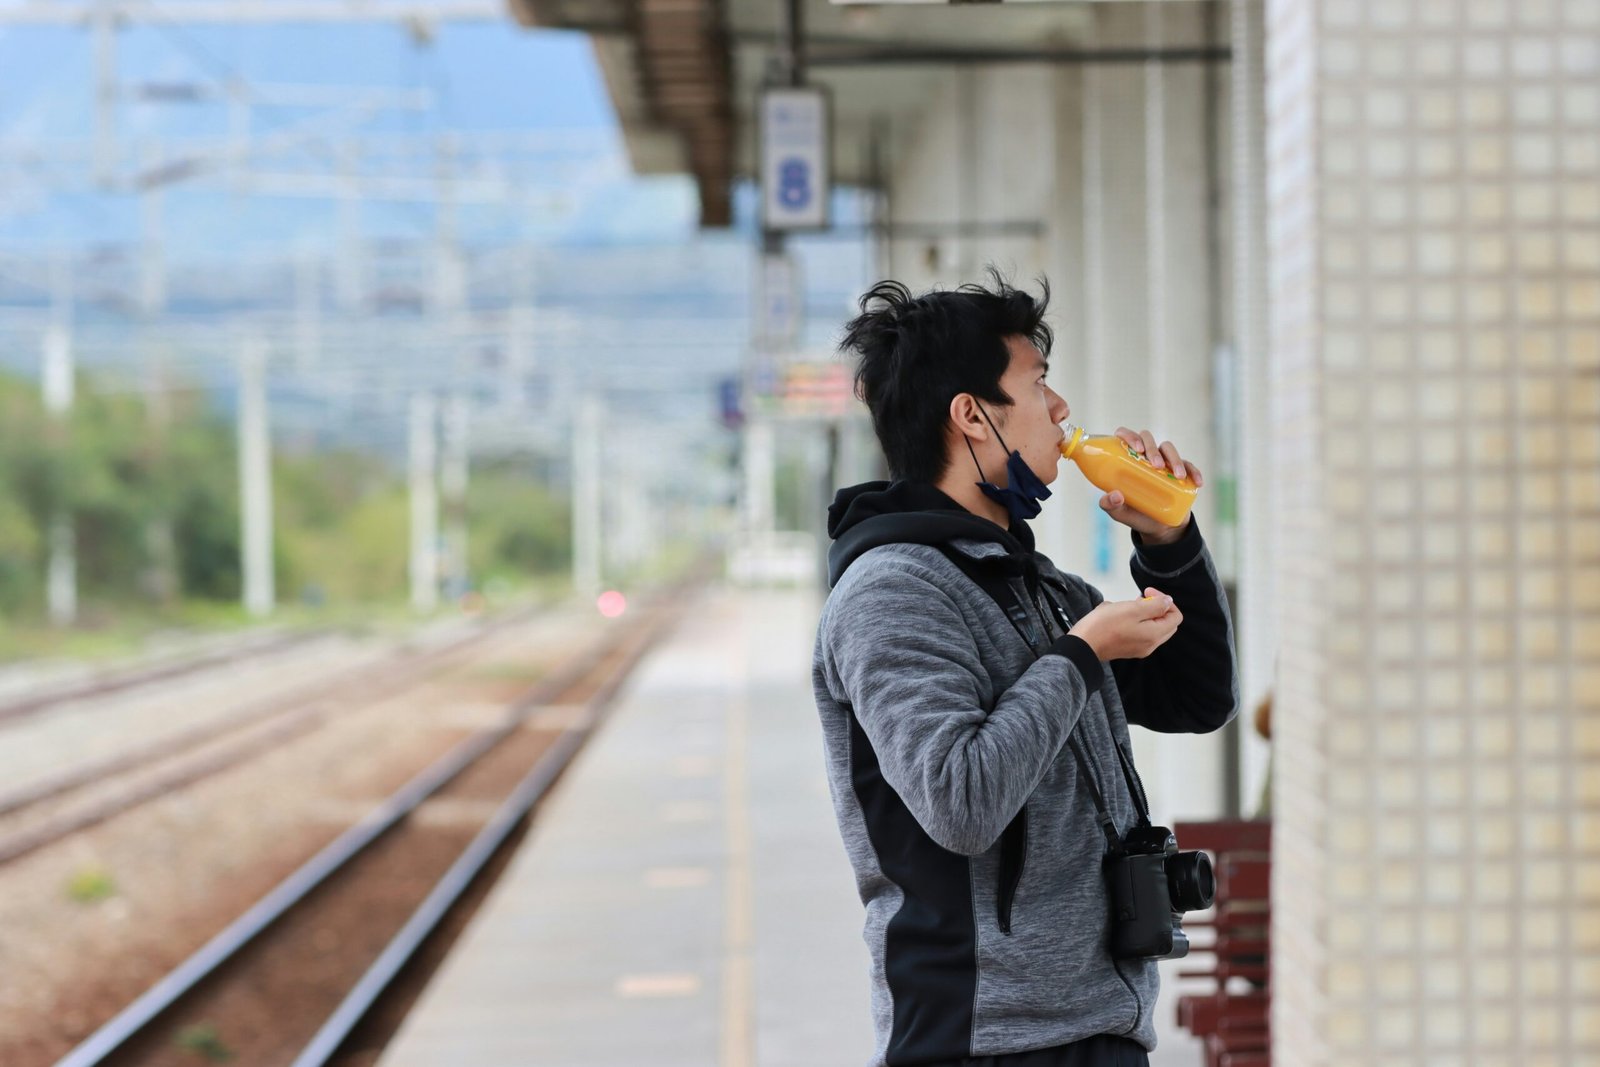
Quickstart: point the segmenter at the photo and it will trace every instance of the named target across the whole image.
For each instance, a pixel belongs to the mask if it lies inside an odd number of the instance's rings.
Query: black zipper
[[[1001,839],[999,892],[997,900],[997,918],[1000,931],[1008,936],[1012,930],[1012,916],[1014,900],[1026,866],[1028,850],[1027,810],[1025,805],[1004,831]]]

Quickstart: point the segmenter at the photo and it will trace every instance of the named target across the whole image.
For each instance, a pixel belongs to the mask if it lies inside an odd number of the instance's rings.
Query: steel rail
[[[314,631],[280,635],[239,649],[214,651],[153,666],[141,667],[136,666],[110,671],[104,676],[71,683],[24,698],[0,703],[0,722],[29,716],[60,704],[107,695],[199,672],[238,658],[254,658],[328,636],[334,631]]]
[[[437,666],[526,617],[532,609],[515,610],[433,648],[418,648],[415,638],[400,643],[388,656],[332,678],[322,679],[256,703],[219,721],[206,723],[101,759],[72,767],[0,795],[0,816],[8,815],[115,777],[135,772],[237,734],[239,742],[191,762],[172,767],[132,789],[47,820],[31,828],[0,837],[0,866],[63,838],[229,768],[260,753],[262,741],[280,741],[320,725],[331,713],[329,694],[380,671],[388,671],[378,694],[367,697],[378,700],[397,684],[409,684]]]
[[[524,778],[432,890],[290,1067],[322,1067],[337,1054],[338,1049],[458,900],[464,895],[504,842],[542,798],[586,740],[589,727],[567,731]]]
[[[503,723],[467,738],[415,776],[350,829],[331,842],[163,978],[61,1058],[54,1067],[93,1067],[112,1055],[263,932],[309,896],[430,797],[513,734],[535,709],[550,702],[550,698],[582,681],[623,644],[620,640],[589,649],[560,673],[541,682],[512,704]],[[663,624],[659,619],[653,626],[637,628],[645,632],[629,661],[636,659]],[[620,680],[600,689],[608,698]],[[588,704],[598,706],[599,695]]]
[[[624,668],[614,672],[586,703],[582,722],[570,728],[536,763],[364,974],[290,1067],[324,1067],[458,900],[471,888],[479,874],[525,817],[538,804],[596,728],[616,691],[664,623],[658,622],[630,654]]]
[[[263,931],[302,900],[440,788],[456,777],[510,732],[505,726],[466,738],[313,857],[177,967],[61,1059],[55,1067],[91,1067],[113,1053]]]
[[[313,705],[266,720],[263,730],[243,735],[231,745],[202,758],[170,768],[126,791],[62,813],[0,840],[0,865],[12,862],[73,834],[100,824],[125,812],[211,776],[270,750],[271,746],[319,726],[328,717],[329,708],[323,705]]]

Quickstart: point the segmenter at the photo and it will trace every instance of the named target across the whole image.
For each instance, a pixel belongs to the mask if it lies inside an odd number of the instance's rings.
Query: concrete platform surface
[[[701,597],[681,625],[649,654],[624,688],[609,719],[547,801],[517,855],[379,1063],[384,1067],[850,1067],[867,1063],[872,1047],[862,913],[828,800],[808,670],[819,597],[803,592],[721,590]],[[1196,1043],[1164,1029],[1154,1065],[1192,1067],[1203,1061]],[[1169,1030],[1174,997],[1168,993],[1158,1014]]]

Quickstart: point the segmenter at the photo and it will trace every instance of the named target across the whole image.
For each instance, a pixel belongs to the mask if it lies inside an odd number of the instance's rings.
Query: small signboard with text
[[[831,188],[831,162],[829,156],[829,108],[825,90],[814,87],[765,87],[760,98],[762,226],[770,231],[826,229]]]
[[[781,352],[791,350],[800,338],[803,303],[799,267],[790,253],[764,253],[760,259],[755,316],[755,342],[758,347],[768,351]]]
[[[837,359],[819,355],[778,361],[766,356],[755,363],[747,380],[749,413],[757,416],[796,420],[836,420],[856,412],[865,413],[856,398],[852,371]]]
[[[836,360],[823,361],[794,361],[784,367],[780,405],[782,413],[791,417],[840,418],[850,411],[855,400],[853,376],[848,368]]]

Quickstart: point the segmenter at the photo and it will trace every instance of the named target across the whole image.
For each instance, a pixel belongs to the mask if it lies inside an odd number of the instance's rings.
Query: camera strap
[[[1089,766],[1085,755],[1074,732],[1069,738],[1068,742],[1078,763],[1080,779],[1085,782],[1095,802],[1097,820],[1107,840],[1110,854],[1119,855],[1122,851],[1122,842],[1113,820],[1107,811],[1107,807],[1096,779]]]
[[[1044,654],[1032,635],[1031,619],[1011,583],[998,568],[988,567],[942,543],[936,546],[960,570],[994,600],[1030,651],[1038,658]],[[1095,774],[1074,730],[1067,739],[1078,765],[1080,778],[1086,785],[1095,803],[1097,818],[1113,855],[1122,853],[1122,843]],[[1112,741],[1141,825],[1150,826],[1148,802],[1140,779],[1121,743],[1113,734]],[[1063,632],[1070,632],[1071,621],[1057,601],[1045,594]],[[1036,590],[1030,588],[1035,600],[1035,608],[1044,615]],[[1046,627],[1046,647],[1050,643]]]

